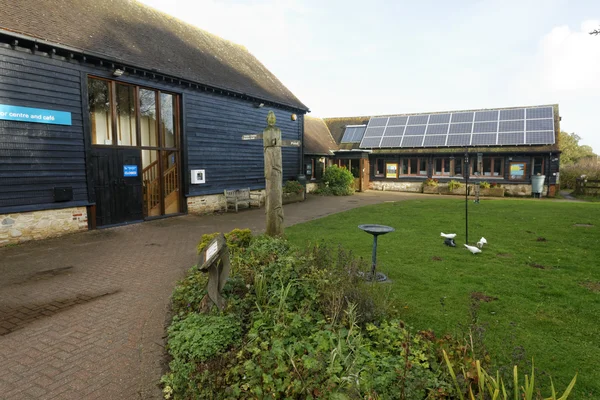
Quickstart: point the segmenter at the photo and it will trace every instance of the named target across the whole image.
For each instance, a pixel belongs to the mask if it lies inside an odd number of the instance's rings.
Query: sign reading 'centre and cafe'
[[[0,120],[5,120],[48,124],[67,125],[72,125],[71,114],[70,112],[66,112],[53,110],[24,107],[0,104]]]

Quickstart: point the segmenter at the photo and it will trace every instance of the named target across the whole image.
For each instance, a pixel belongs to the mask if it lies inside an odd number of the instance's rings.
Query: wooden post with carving
[[[242,140],[252,140],[263,139],[264,155],[264,169],[266,198],[265,202],[266,212],[266,234],[273,237],[283,235],[284,231],[283,227],[284,217],[282,201],[282,185],[283,171],[281,147],[285,146],[300,147],[302,141],[296,140],[281,140],[281,130],[275,126],[276,118],[273,111],[269,111],[267,118],[267,125],[262,134],[246,135],[242,136]]]
[[[200,308],[202,312],[209,312],[214,303],[221,311],[225,308],[225,300],[221,294],[222,291],[230,272],[230,263],[229,252],[224,235],[221,233],[208,244],[200,254],[198,265],[198,269],[203,272],[208,273],[207,294],[202,300]]]

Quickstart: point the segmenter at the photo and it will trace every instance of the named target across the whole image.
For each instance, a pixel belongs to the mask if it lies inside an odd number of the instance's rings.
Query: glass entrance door
[[[144,218],[181,213],[181,176],[180,167],[179,97],[173,94],[104,79],[89,77],[88,81],[91,133],[92,143],[95,149],[118,150],[132,150],[141,155],[141,173],[134,175],[141,184],[140,208]],[[124,180],[122,176],[117,177],[115,172],[106,179],[120,179],[118,183],[128,182],[134,179]],[[103,193],[103,187],[98,187],[95,191]],[[130,198],[124,198],[123,201],[128,202]],[[139,212],[135,217],[139,219]],[[98,154],[104,155],[100,150]]]

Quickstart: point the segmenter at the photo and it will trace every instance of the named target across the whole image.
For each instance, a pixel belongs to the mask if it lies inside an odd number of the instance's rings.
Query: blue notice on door
[[[136,165],[124,165],[123,168],[123,173],[124,177],[137,177],[138,175],[138,166]]]
[[[53,110],[24,107],[0,104],[0,120],[7,120],[38,123],[65,125],[72,125],[71,112],[66,112]]]

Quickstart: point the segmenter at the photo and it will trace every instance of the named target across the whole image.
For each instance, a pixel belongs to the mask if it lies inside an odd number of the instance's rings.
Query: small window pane
[[[490,158],[483,158],[483,175],[486,176],[491,176],[492,174],[492,159]]]
[[[408,160],[409,162],[409,174],[414,175],[418,174],[418,160],[415,158],[413,158]]]
[[[454,170],[453,175],[456,176],[462,176],[463,167],[464,159],[462,158],[455,158],[454,161]]]
[[[110,96],[110,89],[109,82],[101,80],[88,78],[88,96],[92,142],[92,144],[103,145],[112,145],[112,126],[111,119]]]
[[[535,175],[543,175],[543,157],[534,157],[534,162],[532,174]]]
[[[502,158],[495,158],[494,161],[494,165],[493,176],[499,177],[497,176],[503,176],[502,169],[503,171],[503,162],[504,162]]]
[[[377,159],[376,161],[376,165],[375,176],[383,176],[384,174],[384,160],[382,159]]]
[[[408,165],[407,160],[402,160],[400,164],[400,174],[405,175],[409,174],[408,173]]]
[[[143,89],[139,89],[140,119],[141,141],[142,146],[147,146],[158,147],[158,140],[156,126],[156,118],[157,114],[156,109],[156,92],[151,90]]]
[[[173,95],[161,93],[160,97],[161,101],[161,127],[163,138],[164,147],[172,148],[176,147],[175,138],[175,132],[176,128],[175,123],[175,114],[174,99]]]
[[[425,159],[420,159],[420,165],[419,174],[422,175],[427,175],[427,160]]]
[[[117,84],[116,89],[117,129],[117,137],[119,145],[128,146],[135,146],[137,142],[136,137],[136,131],[135,88],[132,86]]]

